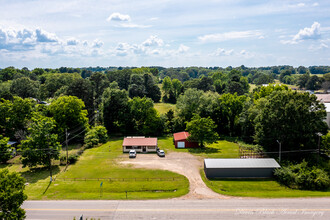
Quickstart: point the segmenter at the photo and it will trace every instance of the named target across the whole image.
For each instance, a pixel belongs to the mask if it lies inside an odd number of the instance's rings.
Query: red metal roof
[[[190,135],[188,132],[184,131],[182,132],[174,133],[173,136],[174,136],[174,140],[176,141],[183,140],[187,140],[187,139]]]
[[[125,137],[123,142],[123,146],[157,146],[157,138],[153,138],[137,137]]]

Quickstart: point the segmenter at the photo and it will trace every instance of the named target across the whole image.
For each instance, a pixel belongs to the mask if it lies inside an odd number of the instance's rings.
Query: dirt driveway
[[[190,185],[190,189],[189,193],[179,198],[180,199],[214,199],[218,198],[222,199],[229,198],[228,196],[221,195],[214,192],[206,186],[201,177],[199,172],[203,165],[203,161],[202,159],[191,154],[182,152],[182,153],[175,152],[167,153],[165,158],[160,158],[155,154],[138,154],[135,159],[129,159],[119,162],[122,164],[131,164],[138,168],[149,168],[167,170],[175,172],[183,175],[187,177],[189,181]]]

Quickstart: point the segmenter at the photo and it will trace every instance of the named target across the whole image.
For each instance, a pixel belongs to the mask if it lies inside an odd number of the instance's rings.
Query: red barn
[[[173,134],[174,140],[175,148],[195,148],[199,147],[198,142],[191,142],[187,140],[190,135],[189,133],[184,131],[185,132],[181,132],[175,133]]]

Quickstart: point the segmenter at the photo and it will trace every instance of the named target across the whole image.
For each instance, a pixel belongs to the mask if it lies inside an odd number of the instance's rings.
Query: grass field
[[[177,197],[188,193],[189,183],[187,179],[183,176],[169,171],[137,169],[121,165],[117,162],[129,156],[126,154],[123,155],[121,148],[122,144],[122,138],[112,140],[102,146],[86,150],[81,156],[76,164],[71,166],[64,172],[64,166],[53,166],[53,174],[57,179],[49,185],[49,172],[47,168],[39,168],[35,169],[23,168],[20,164],[6,165],[2,165],[0,169],[5,167],[12,171],[20,172],[27,180],[28,184],[25,191],[29,200],[42,199],[46,200],[51,199],[126,199],[126,191],[127,193],[127,199],[155,199]],[[68,178],[81,178],[79,181],[68,180]],[[101,179],[97,180],[97,178],[113,178],[111,179]],[[100,186],[102,181],[102,189]]]
[[[163,103],[156,103],[155,102],[154,107],[158,112],[159,114],[163,114],[167,113],[171,108],[174,112],[175,110],[175,104]]]
[[[186,149],[176,149],[173,142],[173,138],[174,137],[170,136],[168,137],[164,137],[158,138],[158,144],[159,148],[165,150],[165,152],[173,151],[180,152],[189,152],[193,154],[193,155],[197,155],[206,158],[235,158],[239,157],[239,149],[238,144],[224,140],[220,140],[216,143],[210,144],[205,147],[206,148]]]
[[[200,171],[203,180],[209,188],[218,193],[225,195],[245,197],[275,198],[292,197],[326,197],[330,196],[330,189],[327,191],[319,191],[299,190],[291,189],[278,183],[278,182],[272,179],[232,179],[210,180],[207,179],[203,170]]]

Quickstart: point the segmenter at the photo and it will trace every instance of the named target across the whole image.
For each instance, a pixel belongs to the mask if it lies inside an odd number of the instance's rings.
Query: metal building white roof
[[[208,168],[280,168],[280,165],[272,158],[254,158],[252,159],[204,159],[205,167]]]
[[[326,111],[327,113],[330,112],[330,103],[324,103],[325,107],[326,107]]]

